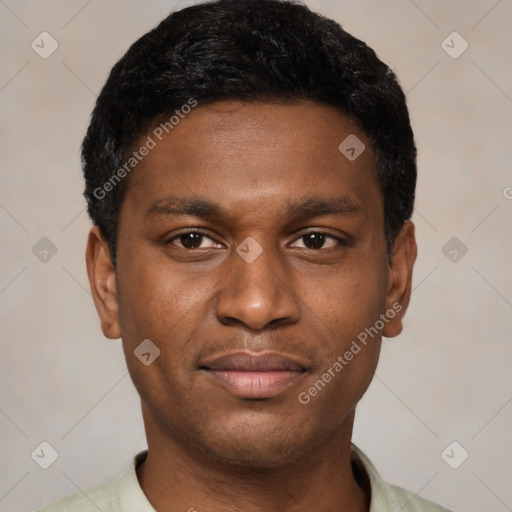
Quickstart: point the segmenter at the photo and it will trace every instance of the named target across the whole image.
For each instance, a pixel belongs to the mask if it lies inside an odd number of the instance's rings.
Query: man
[[[275,0],[221,0],[177,11],[135,43],[115,66],[98,99],[82,149],[88,209],[94,225],[89,234],[86,258],[91,288],[105,337],[122,339],[129,373],[140,395],[148,446],[119,478],[50,505],[44,511],[220,512],[228,511],[403,512],[447,510],[405,490],[384,483],[367,457],[351,441],[355,410],[375,372],[383,337],[398,336],[410,298],[413,266],[417,252],[411,216],[416,182],[416,150],[404,96],[392,71],[365,44],[343,31],[335,22],[316,15],[303,5]]]

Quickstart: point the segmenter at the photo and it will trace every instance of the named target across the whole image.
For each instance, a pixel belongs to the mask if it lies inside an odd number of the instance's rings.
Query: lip
[[[257,353],[243,352],[235,352],[209,360],[199,367],[204,374],[222,386],[235,396],[242,398],[270,398],[278,395],[298,382],[305,374],[307,370],[307,364],[293,357],[274,352]]]

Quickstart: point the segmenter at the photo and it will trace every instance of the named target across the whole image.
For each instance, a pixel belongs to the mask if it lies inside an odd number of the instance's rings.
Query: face
[[[111,266],[106,243],[95,227],[90,233],[87,256],[91,286],[106,337],[122,337],[129,371],[142,400],[145,423],[188,448],[221,460],[258,466],[275,466],[311,450],[330,437],[350,431],[354,408],[370,383],[378,361],[382,335],[398,335],[407,304],[416,249],[412,223],[406,223],[395,244],[392,260],[388,262],[384,232],[383,200],[377,180],[375,157],[367,137],[353,122],[333,108],[306,102],[289,106],[224,102],[196,108],[155,146],[132,173],[120,213],[117,274]],[[348,159],[338,147],[349,135],[355,135],[367,147],[357,159]]]

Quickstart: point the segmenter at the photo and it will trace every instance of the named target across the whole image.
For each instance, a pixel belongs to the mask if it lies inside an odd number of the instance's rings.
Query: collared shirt
[[[139,484],[135,468],[146,458],[147,450],[141,452],[134,456],[128,468],[119,476],[115,479],[89,489],[82,493],[78,493],[64,498],[39,510],[39,512],[96,512],[100,511],[105,512],[156,512],[148,500]],[[361,450],[352,443],[351,450],[351,457],[354,469],[361,475],[366,475],[370,487],[371,501],[369,512],[451,512],[446,509],[411,492],[383,481],[373,464]]]

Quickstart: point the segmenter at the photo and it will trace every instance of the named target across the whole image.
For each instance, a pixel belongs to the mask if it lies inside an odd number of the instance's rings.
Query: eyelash
[[[299,236],[295,241],[299,240],[304,237],[311,234],[317,234],[324,235],[326,239],[328,238],[334,240],[339,245],[337,246],[346,247],[350,246],[350,239],[337,237],[329,233],[324,231],[319,230],[317,231],[310,231]],[[177,239],[184,235],[192,233],[208,238],[214,242],[219,244],[207,233],[198,229],[190,229],[178,234],[169,239],[164,242],[164,245],[173,245],[172,242]],[[198,250],[204,250],[202,249],[189,249],[182,247],[176,246],[182,249],[189,251]],[[327,250],[323,248],[317,249],[310,249],[306,248],[307,250],[316,251]]]

